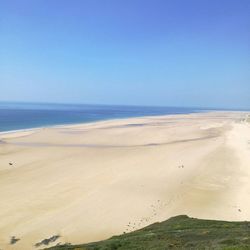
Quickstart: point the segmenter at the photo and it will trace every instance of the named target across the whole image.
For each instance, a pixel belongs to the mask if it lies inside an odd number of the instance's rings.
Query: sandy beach
[[[46,247],[43,243],[36,248],[35,244],[54,236],[61,236],[48,246],[66,242],[74,244],[100,240],[119,234],[132,231],[179,214],[186,214],[192,217],[225,220],[250,220],[250,128],[249,117],[246,112],[209,112],[205,113],[124,119],[68,126],[61,126],[0,134],[0,249],[40,249]],[[11,236],[20,240],[10,245]]]

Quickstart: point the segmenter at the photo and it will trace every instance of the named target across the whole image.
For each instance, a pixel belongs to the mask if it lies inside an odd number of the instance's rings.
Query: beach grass
[[[242,249],[250,249],[250,222],[231,222],[210,220],[206,220],[191,218],[185,215],[181,215],[179,216],[173,217],[161,223],[155,223],[142,229],[130,233],[126,233],[122,235],[113,237],[109,239],[102,241],[80,245],[72,245],[68,244],[49,248],[51,250],[129,250],[127,249],[136,250],[142,250],[147,249],[154,250],[177,249],[221,249],[225,250]]]
[[[246,119],[249,124],[250,122],[250,115],[248,115],[247,119]]]

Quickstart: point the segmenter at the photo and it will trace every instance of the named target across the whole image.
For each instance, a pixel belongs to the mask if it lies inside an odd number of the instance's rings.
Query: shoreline
[[[182,113],[174,114],[153,115],[139,116],[134,117],[128,116],[130,117],[116,118],[109,118],[100,120],[77,123],[54,124],[54,125],[41,126],[37,127],[25,128],[13,130],[0,131],[0,136],[2,135],[6,135],[15,133],[24,132],[30,132],[43,129],[58,128],[72,127],[79,126],[90,125],[95,124],[100,122],[113,121],[117,121],[131,119],[150,118],[164,117],[169,116],[188,115],[195,114],[214,113],[241,113],[250,113],[250,111],[244,111],[236,110],[238,111],[231,110],[224,111],[222,110],[199,110],[199,112]]]
[[[94,124],[99,122],[112,121],[116,121],[128,119],[132,119],[147,118],[162,116],[176,115],[195,114],[197,113],[195,112],[189,112],[191,113],[167,114],[160,115],[146,116],[129,117],[117,118],[110,118],[92,121],[77,123],[54,124],[54,125],[41,126],[37,127],[25,128],[13,130],[0,131],[0,136],[3,134],[17,133],[20,132],[28,132],[30,131],[43,129],[50,128],[55,128],[81,126],[86,124],[89,125]],[[207,111],[203,111],[201,112],[196,112],[199,113],[203,113]]]
[[[37,108],[37,112],[44,111],[45,113],[44,119],[39,120],[39,116],[32,116],[36,109],[27,110],[32,112],[29,117],[22,109],[17,109],[19,116],[27,120],[26,124],[21,124],[19,127],[20,120],[15,120],[15,114],[12,114],[14,109],[9,109],[10,113],[10,119],[8,122],[8,116],[6,121],[4,121],[5,126],[0,130],[0,134],[3,133],[13,132],[31,129],[35,129],[52,127],[57,126],[70,126],[76,124],[80,124],[91,123],[101,121],[117,119],[124,119],[141,117],[148,116],[155,116],[173,114],[180,114],[202,112],[209,111],[209,109],[198,109],[187,107],[151,107],[135,106],[134,109],[129,109],[130,106],[115,106],[111,105],[110,107],[114,109],[112,113],[107,112],[106,108],[99,110],[99,105],[90,105],[91,109],[83,109],[82,111],[77,109],[57,109],[60,114],[56,119],[52,119],[50,112],[54,112],[56,116],[57,110],[55,109],[48,109],[49,114],[46,113],[47,109],[43,110]],[[32,126],[32,118],[40,122],[36,122]],[[69,110],[72,114],[72,116],[68,116]],[[83,112],[80,117],[78,111]],[[83,105],[83,108],[86,108],[86,105]],[[12,126],[13,124],[17,124],[17,126]],[[66,112],[63,116],[62,112]],[[8,126],[12,127],[9,130]],[[1,114],[1,107],[0,109],[0,116]]]

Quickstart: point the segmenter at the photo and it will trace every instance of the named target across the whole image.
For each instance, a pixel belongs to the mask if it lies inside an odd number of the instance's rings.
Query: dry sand
[[[157,221],[161,221],[178,214],[186,214],[193,217],[229,220],[250,220],[250,125],[247,121],[247,114],[240,112],[213,112],[209,113],[138,118],[100,122],[82,125],[54,127],[0,135],[0,249],[39,249],[46,246],[35,247],[34,244],[54,235],[62,236],[50,246],[59,242],[81,243],[98,240],[140,228]],[[21,239],[13,245],[9,245],[11,236]]]

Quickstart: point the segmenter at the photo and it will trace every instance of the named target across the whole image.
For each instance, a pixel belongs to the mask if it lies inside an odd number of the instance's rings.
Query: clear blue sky
[[[240,107],[250,108],[250,0],[244,0],[10,0],[0,0],[0,100],[79,103],[154,105],[176,106]]]

